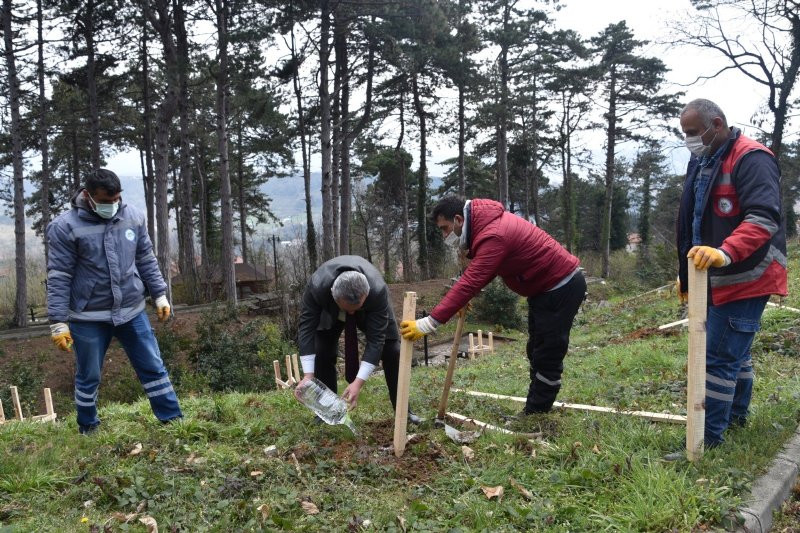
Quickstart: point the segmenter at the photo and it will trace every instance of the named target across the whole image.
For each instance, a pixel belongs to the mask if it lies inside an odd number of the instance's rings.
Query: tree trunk
[[[155,4],[156,14],[147,6],[146,13],[155,31],[159,34],[163,50],[166,79],[165,94],[158,108],[158,115],[156,124],[155,175],[155,202],[157,257],[160,268],[166,280],[170,280],[170,249],[169,236],[168,189],[169,157],[171,149],[169,135],[178,100],[178,63],[177,52],[172,32],[169,0],[156,0]]]
[[[405,124],[404,115],[404,92],[400,92],[399,112],[400,132],[395,149],[395,155],[398,166],[400,170],[400,186],[402,198],[401,204],[402,210],[401,236],[402,234],[401,252],[404,282],[408,283],[412,281],[413,277],[413,273],[410,256],[409,215],[408,187],[407,185],[406,166],[403,160],[401,150],[404,137]]]
[[[227,49],[228,39],[228,5],[227,0],[215,0],[217,21],[219,63],[216,92],[217,96],[217,131],[219,155],[219,174],[221,186],[222,247],[221,264],[224,294],[229,305],[235,307],[237,300],[234,259],[233,224],[233,218],[229,169],[227,122],[228,104],[227,96],[228,88],[228,53]]]
[[[457,164],[458,170],[458,195],[462,198],[466,198],[465,179],[465,154],[466,132],[465,105],[465,89],[462,82],[458,87],[458,122],[459,126],[458,141],[458,160]]]
[[[295,67],[293,73],[293,84],[298,110],[298,133],[300,137],[302,157],[306,216],[306,241],[311,272],[316,270],[318,258],[317,257],[316,234],[313,219],[310,186],[311,188],[311,175],[310,170],[309,155],[307,151],[306,131],[301,86],[299,80],[299,60],[296,51],[295,45],[294,24],[291,31],[291,48],[292,60]]]
[[[503,44],[499,55],[500,77],[500,110],[497,145],[497,163],[500,201],[507,210],[510,206],[507,161],[507,137],[509,106],[509,77],[508,46]],[[510,4],[506,3],[504,7],[503,31],[507,35],[511,8]]]
[[[91,164],[93,169],[100,169],[100,146],[99,115],[97,95],[96,76],[95,48],[94,41],[94,0],[88,0],[85,7],[84,25],[83,29],[87,50],[87,85],[90,132]]]
[[[340,202],[341,198],[340,183],[341,155],[342,140],[341,133],[341,110],[340,106],[341,78],[338,60],[334,56],[334,80],[331,107],[332,139],[331,162],[331,181],[332,219],[334,256],[340,255],[339,247],[340,227]],[[336,48],[336,32],[334,28],[334,52]]]
[[[5,48],[4,52],[7,72],[8,96],[11,118],[11,123],[10,127],[14,191],[15,245],[15,258],[16,290],[14,324],[18,327],[27,327],[27,286],[26,263],[25,234],[25,216],[24,203],[22,137],[20,111],[20,90],[13,44],[12,19],[12,0],[2,0],[2,24]]]
[[[247,213],[245,195],[245,182],[243,174],[243,168],[244,166],[243,155],[242,126],[241,113],[237,118],[236,124],[237,144],[236,148],[237,154],[237,173],[238,195],[240,226],[241,257],[243,262],[248,263],[247,240],[247,225],[246,221]]]
[[[420,156],[416,212],[417,216],[417,232],[419,248],[419,258],[420,272],[422,279],[430,279],[427,246],[426,215],[425,211],[427,196],[427,139],[426,114],[420,98],[417,76],[415,73],[412,79],[412,84],[414,104],[419,123],[420,137]]]
[[[152,119],[152,107],[150,99],[149,72],[149,57],[147,51],[147,45],[148,39],[146,21],[143,25],[141,51],[142,59],[143,123],[143,138],[146,168],[144,179],[144,187],[148,232],[152,242],[156,242],[155,227],[155,215],[154,211],[155,197],[154,191],[155,187],[153,160]]]
[[[206,204],[207,200],[206,187],[206,179],[203,167],[203,159],[202,154],[198,152],[195,159],[198,173],[199,197],[199,211],[198,215],[200,242],[200,252],[202,260],[202,280],[204,281],[203,292],[206,301],[211,300],[210,265],[210,259],[208,241],[208,220]]]
[[[190,303],[194,303],[199,300],[197,271],[194,238],[195,234],[193,212],[192,181],[193,183],[190,137],[190,121],[188,79],[189,65],[189,49],[185,23],[185,15],[183,0],[175,0],[173,4],[175,17],[175,28],[177,52],[179,60],[178,71],[179,86],[178,101],[180,150],[180,189],[175,191],[176,204],[180,206],[179,232],[181,236],[179,252],[180,267],[186,292],[186,296]]]
[[[331,113],[328,83],[328,68],[330,21],[330,13],[329,0],[321,0],[320,37],[319,51],[320,57],[320,83],[319,88],[321,131],[320,135],[321,149],[321,173],[322,218],[323,232],[322,261],[326,261],[334,257],[334,241],[336,237],[335,228],[333,224],[333,203],[331,185]]]
[[[347,35],[348,31],[347,22],[335,15],[334,42],[336,69],[336,77],[335,90],[338,101],[338,116],[333,119],[337,125],[338,138],[334,142],[334,167],[340,169],[339,178],[339,229],[338,254],[349,254],[351,205],[350,161],[349,152],[350,145],[348,141],[349,111],[349,72],[347,44]]]
[[[40,207],[42,215],[41,228],[45,231],[51,220],[50,197],[49,189],[50,184],[49,150],[47,112],[47,99],[45,90],[43,24],[43,13],[42,0],[37,0],[37,68],[38,90],[39,116],[38,126],[39,132],[40,151],[42,160],[41,167],[41,196]],[[45,265],[49,256],[49,242],[45,235],[43,238]]]
[[[607,146],[605,176],[605,196],[604,200],[601,243],[602,255],[602,278],[608,278],[610,274],[610,248],[611,216],[613,196],[616,129],[616,103],[617,98],[616,91],[616,71],[612,68],[610,75],[609,98],[609,110],[607,116],[608,123],[607,136]]]

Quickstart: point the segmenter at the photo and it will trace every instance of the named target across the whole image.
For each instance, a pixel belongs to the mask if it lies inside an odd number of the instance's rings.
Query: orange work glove
[[[719,249],[708,246],[693,246],[687,254],[687,258],[693,258],[694,265],[697,269],[705,271],[712,266],[718,268],[725,266],[727,262],[725,254]]]
[[[159,321],[163,322],[167,320],[170,316],[171,308],[165,294],[156,298],[155,303],[157,316]]]
[[[62,322],[58,322],[50,325],[51,333],[51,337],[55,345],[62,351],[71,351],[73,342],[69,328],[67,324]]]

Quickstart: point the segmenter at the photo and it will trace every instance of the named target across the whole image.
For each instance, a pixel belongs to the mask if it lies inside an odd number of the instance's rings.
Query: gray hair
[[[695,110],[702,120],[705,127],[711,127],[713,118],[721,118],[725,126],[727,126],[727,120],[725,114],[717,104],[707,99],[700,98],[691,101],[681,110],[680,114],[681,118],[688,110]]]
[[[342,273],[335,279],[331,289],[334,300],[343,300],[349,304],[359,304],[364,296],[368,295],[370,290],[369,284],[365,275],[357,271],[347,271]]]

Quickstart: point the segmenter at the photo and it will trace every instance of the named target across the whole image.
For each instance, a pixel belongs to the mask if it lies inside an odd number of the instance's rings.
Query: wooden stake
[[[493,333],[489,331],[488,336],[489,350],[492,355],[494,354],[493,335]]]
[[[44,388],[44,394],[46,410],[46,415],[54,415],[55,413],[54,411],[50,388]]]
[[[292,365],[292,360],[291,355],[285,355],[285,363],[287,370],[287,379],[286,383],[290,386],[297,384],[297,381],[294,379]]]
[[[475,348],[473,335],[471,332],[468,337],[469,339],[469,344],[468,357],[470,360],[474,359],[475,355]]]
[[[447,412],[446,416],[456,421],[482,429],[489,430],[501,433],[514,435],[516,433],[490,424],[452,412]]]
[[[413,342],[401,337],[400,358],[397,388],[394,439],[394,452],[397,457],[401,457],[404,452],[407,440],[406,438],[410,377],[413,347]],[[406,292],[404,298],[402,320],[414,320],[416,307],[416,292]]]
[[[298,384],[302,379],[300,372],[300,368],[298,362],[298,354],[295,352],[292,356],[294,371],[295,379]]]
[[[688,317],[687,319],[683,319],[659,326],[657,329],[662,330],[670,328],[688,323]]]
[[[476,352],[477,352],[481,355],[482,355],[484,351],[483,340],[482,330],[479,329],[477,333],[477,339]]]
[[[703,454],[703,446],[705,415],[706,345],[706,328],[708,277],[706,272],[698,270],[690,263],[688,271],[688,285],[689,295],[688,310],[689,330],[688,353],[687,404],[687,425],[686,442],[687,458],[691,461],[695,461],[701,458]]]
[[[681,415],[676,415],[665,413],[659,413],[643,411],[627,411],[613,408],[581,404],[566,403],[557,401],[553,403],[553,407],[577,410],[590,412],[614,413],[642,417],[653,421],[686,424],[686,417]],[[470,391],[453,388],[453,392],[462,392],[468,395],[480,397],[508,400],[522,403],[526,403],[526,398],[474,391]]]
[[[23,421],[24,419],[20,402],[17,387],[15,386],[10,386],[12,402],[15,412],[15,416],[18,421]]]
[[[279,360],[274,360],[273,363],[275,378],[276,385],[280,388],[290,388],[290,385],[282,380],[282,377]]]
[[[4,423],[5,421],[5,416],[3,408],[2,402],[0,399],[0,424]]]
[[[440,401],[437,416],[437,420],[443,420],[445,415],[448,402],[450,388],[452,384],[459,349],[465,323],[466,313],[462,312],[458,319],[453,344],[451,351],[443,392]]]

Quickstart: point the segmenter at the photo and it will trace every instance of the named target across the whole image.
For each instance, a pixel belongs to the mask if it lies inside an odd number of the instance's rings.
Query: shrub
[[[227,390],[252,391],[274,388],[274,376],[271,362],[276,359],[282,361],[286,354],[291,353],[292,345],[282,337],[279,325],[259,319],[244,323],[239,321],[235,310],[216,308],[204,313],[198,325],[199,336],[191,355],[193,370],[204,377],[210,389],[217,391]]]
[[[520,329],[524,323],[524,319],[520,309],[520,301],[521,297],[506,287],[502,280],[496,278],[488,285],[484,289],[480,297],[475,300],[474,309],[477,318],[482,321],[512,329]]]

